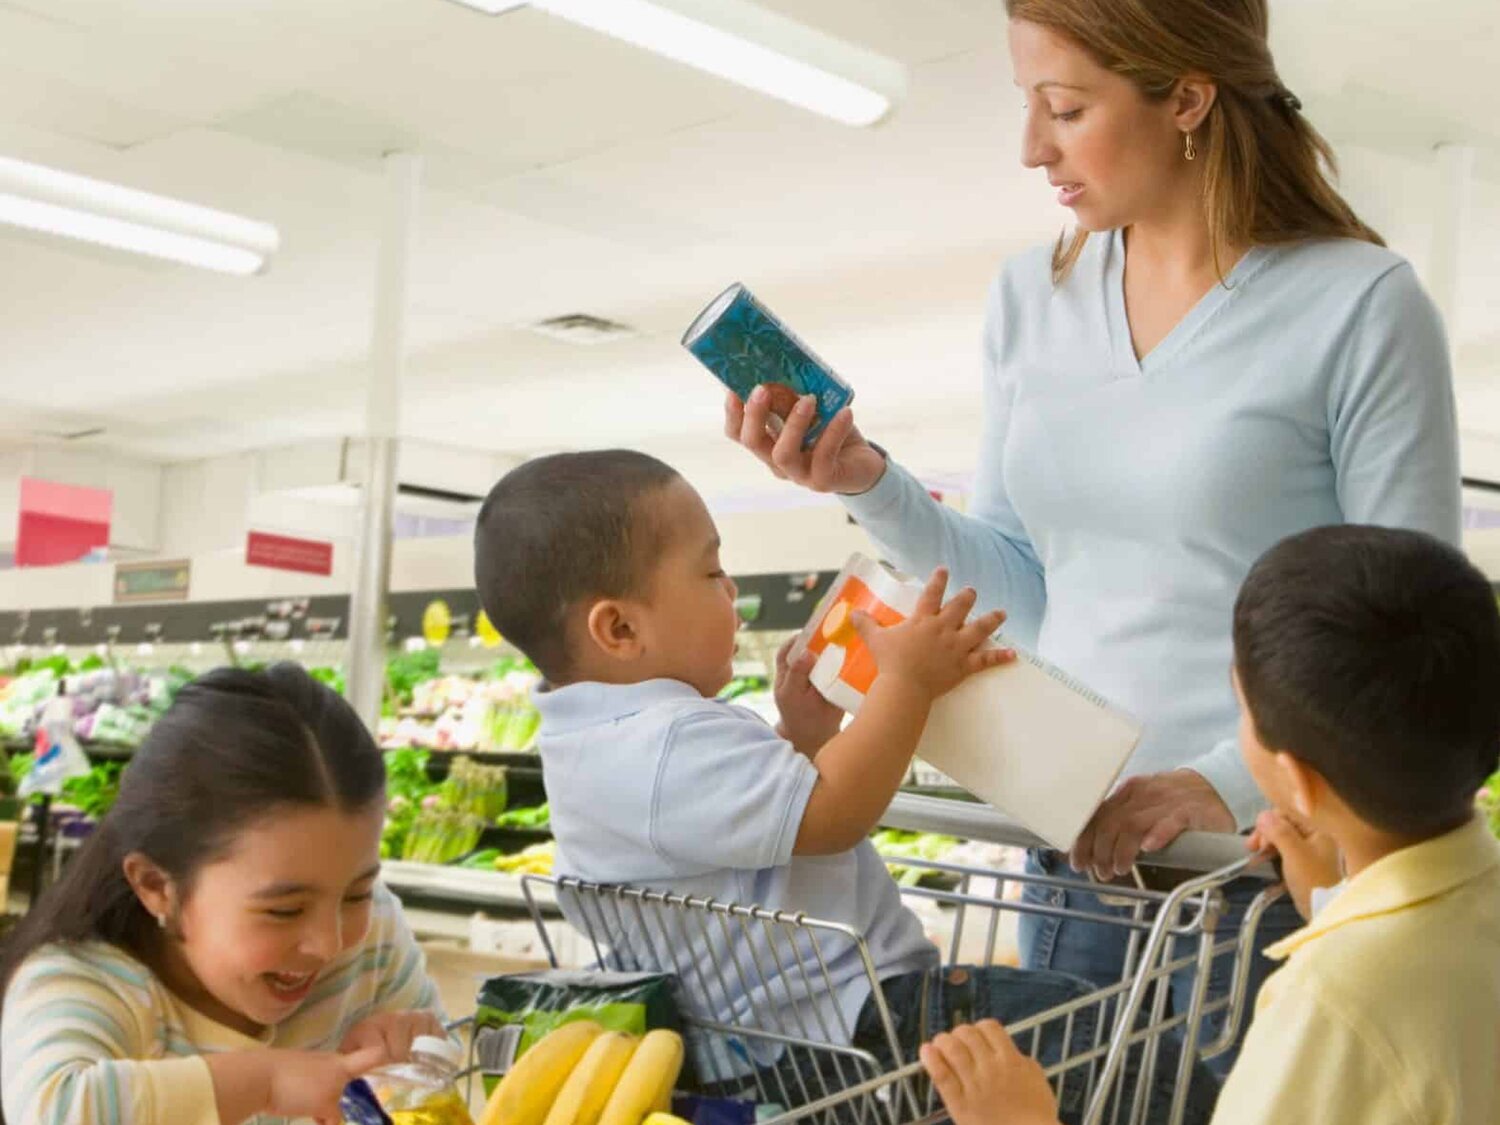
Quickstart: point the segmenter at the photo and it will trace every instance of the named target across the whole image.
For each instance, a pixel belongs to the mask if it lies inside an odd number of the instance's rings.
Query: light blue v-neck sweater
[[[1145,732],[1127,774],[1191,767],[1210,780],[1244,827],[1263,804],[1235,745],[1236,709],[1229,678],[1231,610],[1239,585],[1258,556],[1288,534],[1319,525],[1352,522],[1417,528],[1457,544],[1460,530],[1460,484],[1450,360],[1440,319],[1409,264],[1387,249],[1345,239],[1252,249],[1145,359],[1137,362],[1123,304],[1123,240],[1118,232],[1091,238],[1069,279],[1052,285],[1049,246],[1008,261],[990,292],[984,343],[984,421],[974,495],[967,515],[938,504],[895,462],[869,493],[844,498],[850,512],[898,566],[921,575],[941,564],[979,591],[981,607],[1005,607],[1008,632],[1144,721]]]

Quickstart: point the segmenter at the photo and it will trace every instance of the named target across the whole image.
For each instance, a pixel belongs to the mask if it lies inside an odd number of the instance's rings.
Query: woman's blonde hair
[[[1132,81],[1147,99],[1164,100],[1186,74],[1204,74],[1217,85],[1217,97],[1193,140],[1204,166],[1203,199],[1215,267],[1221,278],[1230,247],[1280,243],[1318,237],[1344,237],[1385,245],[1380,236],[1359,218],[1333,185],[1337,165],[1330,145],[1302,114],[1300,102],[1282,85],[1269,49],[1267,0],[1005,0],[1009,18],[1041,25],[1077,43],[1105,68]],[[1072,269],[1089,235],[1081,231],[1060,237],[1053,259],[1054,282],[1061,282]]]

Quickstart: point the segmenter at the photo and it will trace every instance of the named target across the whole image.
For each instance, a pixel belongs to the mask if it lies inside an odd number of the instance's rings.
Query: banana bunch
[[[496,870],[503,873],[523,875],[528,874],[547,876],[552,874],[555,855],[555,842],[550,841],[529,846],[518,853],[498,856],[493,863]]]
[[[641,1037],[605,1029],[595,1021],[574,1021],[555,1029],[517,1060],[490,1097],[479,1125],[642,1125],[652,1116],[660,1118],[654,1125],[669,1125],[663,1119],[670,1111],[672,1093],[684,1062],[682,1038],[674,1031],[654,1030]]]

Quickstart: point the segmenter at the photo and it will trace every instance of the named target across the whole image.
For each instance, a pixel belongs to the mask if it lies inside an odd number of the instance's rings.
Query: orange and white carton
[[[971,676],[935,703],[915,754],[1003,813],[1015,819],[1057,849],[1069,848],[1115,783],[1141,737],[1139,723],[1057,667],[997,634],[988,644],[1016,649],[1018,661]],[[853,627],[852,614],[859,609],[883,626],[898,624],[912,612],[925,584],[858,553],[849,559],[797,638],[791,653],[793,660],[808,651],[816,656],[811,682],[832,704],[856,713],[877,674],[876,661]]]

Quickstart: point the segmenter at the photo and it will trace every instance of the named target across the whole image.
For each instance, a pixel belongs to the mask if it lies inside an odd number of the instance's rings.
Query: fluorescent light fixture
[[[273,226],[189,203],[5,157],[0,157],[0,223],[237,275],[260,272],[279,245],[279,234]]]
[[[531,6],[851,126],[871,126],[885,117],[905,92],[905,69],[899,62],[825,34],[746,0],[532,0],[528,5],[509,0],[454,0],[492,16],[523,6]]]

